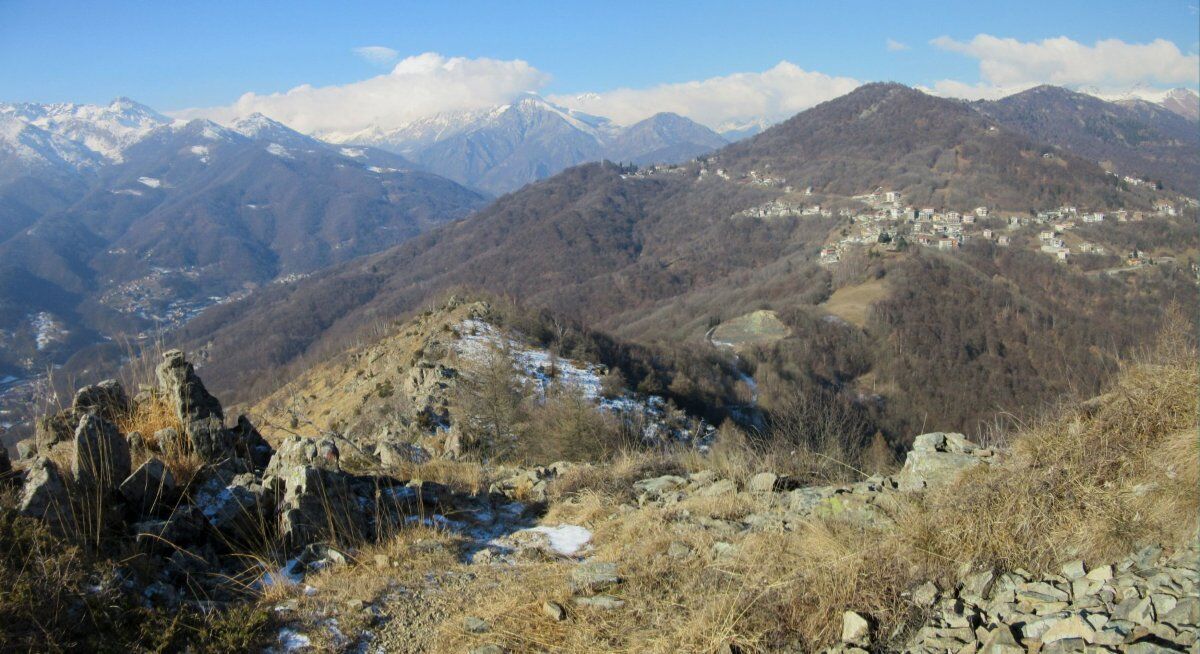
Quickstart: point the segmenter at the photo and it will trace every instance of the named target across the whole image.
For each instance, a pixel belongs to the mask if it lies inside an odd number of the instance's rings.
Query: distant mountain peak
[[[1195,90],[1183,88],[1178,88],[1168,91],[1159,103],[1165,108],[1192,121],[1200,121],[1200,95]]]
[[[256,112],[248,116],[235,120],[229,125],[229,129],[246,137],[256,140],[269,140],[281,143],[312,145],[316,143],[313,139],[298,132],[277,121],[270,118],[261,113]]]

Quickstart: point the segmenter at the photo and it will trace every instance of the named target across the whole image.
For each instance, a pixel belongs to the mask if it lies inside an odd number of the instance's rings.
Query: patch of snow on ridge
[[[459,343],[459,353],[469,359],[478,361],[484,359],[495,347],[507,351],[512,357],[518,371],[528,384],[533,385],[540,399],[544,399],[554,382],[576,390],[587,400],[597,400],[601,393],[601,367],[594,364],[578,363],[562,358],[555,359],[546,349],[530,347],[503,334],[489,323],[478,320],[466,320],[458,327],[463,336]]]
[[[338,152],[343,155],[348,157],[357,158],[365,156],[365,150],[358,148],[343,147]]]
[[[525,393],[542,404],[558,389],[564,389],[593,404],[598,409],[625,420],[633,420],[630,425],[641,425],[643,439],[647,442],[684,442],[706,447],[715,435],[715,428],[703,420],[691,421],[682,412],[670,407],[666,399],[656,395],[639,395],[625,389],[614,397],[605,397],[601,377],[608,372],[606,366],[554,356],[549,350],[524,343],[518,335],[505,333],[483,320],[467,319],[455,326],[455,331],[460,336],[454,346],[457,355],[468,361],[483,362],[494,353],[500,353],[511,358],[519,382]]]
[[[143,176],[138,178],[138,182],[150,188],[160,188],[161,184],[161,180],[151,177]]]
[[[276,143],[271,143],[266,148],[269,153],[278,157],[290,159],[294,158],[292,154],[287,149],[281,145]]]

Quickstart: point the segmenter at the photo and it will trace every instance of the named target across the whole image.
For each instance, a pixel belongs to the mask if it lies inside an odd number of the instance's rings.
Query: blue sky
[[[1195,0],[1055,2],[704,2],[347,2],[75,2],[0,0],[0,100],[104,102],[123,94],[165,111],[230,104],[247,91],[268,95],[308,83],[317,87],[348,84],[387,72],[389,68],[355,55],[354,48],[379,45],[396,51],[399,58],[432,51],[450,57],[523,60],[546,76],[537,89],[548,95],[568,95],[697,80],[743,72],[763,72],[784,60],[803,70],[860,81],[891,80],[929,87],[948,79],[967,85],[1005,82],[980,77],[981,55],[930,42],[942,36],[964,45],[980,34],[1030,43],[1061,36],[1088,47],[1105,38],[1138,45],[1165,38],[1185,56],[1198,52],[1198,18]],[[1148,85],[1195,85],[1191,79],[1165,82],[1148,74]],[[888,49],[889,38],[908,49]]]

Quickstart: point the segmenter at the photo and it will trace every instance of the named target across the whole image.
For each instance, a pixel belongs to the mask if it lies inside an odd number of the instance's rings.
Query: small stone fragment
[[[542,606],[542,611],[546,616],[555,621],[563,621],[566,617],[565,609],[559,603],[552,601],[545,601]]]
[[[623,608],[626,602],[606,593],[589,597],[575,597],[573,601],[576,605],[587,608],[603,610],[613,610]]]
[[[483,619],[473,616],[466,616],[463,621],[463,627],[465,632],[476,634],[486,633],[490,631],[490,625]]]
[[[841,636],[841,642],[862,647],[868,647],[870,644],[870,623],[865,617],[853,611],[846,611],[843,615],[843,622]]]
[[[620,583],[620,578],[617,573],[617,567],[615,563],[594,561],[579,564],[572,572],[570,580],[572,588],[577,591],[587,591],[592,592],[604,590]]]

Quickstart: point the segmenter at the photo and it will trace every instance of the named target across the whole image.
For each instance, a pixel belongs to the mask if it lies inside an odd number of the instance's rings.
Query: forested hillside
[[[453,288],[484,290],[630,340],[670,347],[707,347],[706,330],[743,314],[769,308],[790,325],[792,337],[741,352],[759,383],[761,406],[780,410],[815,396],[845,404],[861,429],[899,436],[932,418],[941,428],[979,430],[1000,416],[1037,410],[1085,379],[1103,383],[1116,355],[1138,345],[1169,301],[1195,302],[1195,283],[1177,265],[1150,269],[1132,278],[1089,277],[1038,254],[980,244],[943,254],[920,248],[867,249],[860,258],[831,267],[818,266],[816,253],[832,235],[847,233],[844,214],[818,213],[749,218],[744,210],[795,194],[794,184],[813,184],[813,199],[844,207],[863,206],[847,196],[891,184],[913,201],[954,209],[996,204],[1035,211],[1069,201],[1092,207],[1148,207],[1151,196],[1126,186],[1093,164],[1070,156],[1041,156],[1051,151],[991,125],[964,103],[934,98],[897,85],[870,85],[697,163],[645,171],[608,164],[584,165],[501,199],[469,220],[443,227],[397,248],[208,312],[189,325],[182,337],[210,356],[206,375],[233,398],[248,399],[270,390],[312,363],[334,355],[380,320],[407,315]],[[865,318],[855,325],[827,315],[823,304],[835,291],[873,281],[883,290],[860,308]],[[715,385],[697,377],[697,387]]]

